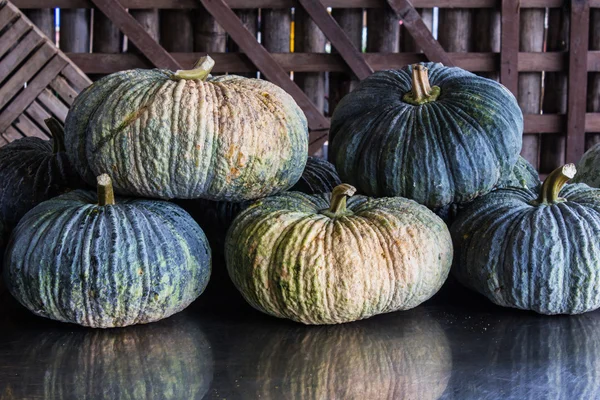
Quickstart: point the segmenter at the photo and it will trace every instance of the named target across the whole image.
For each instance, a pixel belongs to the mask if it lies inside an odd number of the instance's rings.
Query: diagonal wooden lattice
[[[52,116],[64,122],[69,107],[78,93],[92,83],[88,77],[74,64],[38,29],[13,5],[6,1],[0,1],[0,146],[25,136],[35,136],[46,139],[51,135],[43,121]]]

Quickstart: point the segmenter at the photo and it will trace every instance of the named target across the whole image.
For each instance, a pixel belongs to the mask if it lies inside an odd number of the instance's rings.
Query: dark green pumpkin
[[[117,199],[115,204],[109,177],[104,175],[98,178],[98,196],[93,192],[77,190],[42,203],[25,215],[14,231],[5,254],[4,277],[8,288],[15,298],[35,314],[52,319],[94,327],[113,327],[152,322],[165,318],[184,309],[202,293],[210,277],[211,257],[206,237],[199,226],[183,209],[169,202],[139,199]]]
[[[563,187],[564,183],[575,175],[575,167],[570,164],[551,173],[539,190],[512,188],[497,190],[476,200],[460,214],[451,228],[455,251],[453,273],[462,284],[483,294],[495,303],[503,306],[535,311],[544,314],[577,314],[597,309],[600,305],[600,201],[600,189],[595,189],[583,184],[574,184]]]
[[[223,247],[226,234],[236,216],[254,202],[252,201],[240,202],[236,203],[232,202],[222,202],[200,199],[195,200],[188,200],[178,201],[176,202],[190,213],[206,233],[214,249],[221,251]],[[309,156],[304,170],[300,180],[289,191],[297,191],[308,194],[317,194],[331,192],[333,188],[341,183],[340,179],[333,165],[324,159]]]
[[[108,172],[113,179],[116,193],[146,197],[191,199],[196,198],[223,201],[241,201],[255,199],[289,189],[301,177],[308,151],[307,118],[289,94],[271,82],[232,75],[209,77],[214,61],[206,56],[198,67],[190,71],[144,70],[138,69],[114,73],[99,80],[82,92],[73,103],[66,120],[66,142],[70,159],[83,178],[92,183],[97,175]]]
[[[577,165],[578,172],[576,177],[574,178],[574,182],[583,183],[596,188],[600,188],[600,143],[588,149]]]
[[[34,137],[26,137],[10,143],[0,149],[0,218],[4,223],[4,229],[8,231],[12,230],[23,216],[37,204],[73,189],[84,187],[84,183],[72,167],[64,150],[62,126],[54,118],[46,121],[53,135],[53,139],[49,141]]]
[[[458,68],[451,68],[433,63],[423,63],[397,70],[377,72],[361,82],[355,90],[342,99],[332,116],[329,159],[334,163],[342,180],[355,186],[362,192],[371,196],[400,196],[412,199],[431,208],[437,208],[453,203],[464,203],[490,191],[496,186],[501,176],[508,175],[516,162],[522,145],[523,116],[515,98],[504,86],[492,80],[483,78]]]
[[[17,399],[133,400],[144,399],[176,400],[201,399],[208,393],[213,377],[214,361],[210,343],[196,315],[181,314],[154,324],[136,326],[125,329],[83,329],[47,324],[40,326],[39,320],[24,327],[24,321],[16,321],[19,327],[14,329],[17,334],[2,338],[10,340],[9,355],[13,356],[10,368],[0,368],[0,398]],[[13,397],[7,396],[3,387],[12,386]]]

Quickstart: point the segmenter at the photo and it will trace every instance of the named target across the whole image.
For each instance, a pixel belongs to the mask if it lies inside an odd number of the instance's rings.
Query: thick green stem
[[[99,206],[114,205],[115,203],[112,181],[108,174],[103,174],[97,177],[97,188],[98,204]]]
[[[66,151],[64,141],[64,128],[60,121],[53,117],[44,120],[45,123],[52,135],[53,143],[53,153],[55,154]]]
[[[405,94],[402,100],[413,105],[419,105],[435,101],[439,96],[441,91],[440,87],[436,86],[431,87],[428,76],[428,69],[420,64],[414,64],[412,67],[412,87],[411,91]]]
[[[356,192],[356,188],[350,185],[346,184],[342,184],[335,187],[332,192],[331,196],[331,200],[329,209],[323,211],[322,213],[328,216],[333,218],[342,216],[348,214],[347,207],[347,198],[355,194]]]
[[[566,201],[558,196],[564,185],[576,175],[576,168],[574,164],[568,164],[558,168],[548,175],[541,188],[539,196],[537,200],[537,204],[551,205],[557,202]]]
[[[210,74],[216,62],[208,55],[201,58],[195,65],[193,69],[187,70],[179,70],[175,72],[172,76],[172,80],[183,80],[181,79],[190,80],[206,80]]]

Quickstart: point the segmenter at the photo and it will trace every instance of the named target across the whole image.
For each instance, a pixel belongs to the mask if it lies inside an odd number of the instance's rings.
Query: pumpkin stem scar
[[[97,177],[97,190],[98,204],[99,206],[114,205],[115,203],[112,181],[108,174],[103,174]]]
[[[347,203],[347,198],[355,194],[356,192],[356,188],[350,185],[346,184],[342,184],[335,187],[332,192],[331,197],[331,201],[329,209],[321,211],[321,213],[330,217],[334,218],[349,214],[350,212],[346,209]]]
[[[576,175],[576,168],[574,164],[568,164],[554,170],[546,179],[541,187],[539,197],[534,203],[537,205],[550,205],[559,202],[565,201],[565,199],[560,198],[559,194],[564,185]]]
[[[60,121],[53,117],[43,120],[51,133],[53,141],[53,153],[55,154],[66,151],[64,143],[64,128]]]
[[[215,61],[209,56],[207,55],[201,58],[200,58],[198,62],[194,65],[193,69],[187,70],[179,70],[174,73],[171,78],[176,81],[184,79],[189,80],[206,80],[215,64]]]
[[[440,87],[436,86],[431,87],[428,76],[428,69],[420,64],[414,64],[412,67],[412,88],[410,92],[406,93],[403,97],[404,102],[414,105],[419,105],[435,101],[439,96],[441,92]]]

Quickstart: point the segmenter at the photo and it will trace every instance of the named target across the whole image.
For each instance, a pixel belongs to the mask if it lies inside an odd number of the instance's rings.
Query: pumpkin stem
[[[350,197],[356,193],[356,188],[350,185],[346,184],[342,184],[335,187],[332,192],[331,197],[331,201],[329,209],[323,211],[322,213],[332,218],[339,217],[348,213],[346,208],[347,204],[347,197]]]
[[[108,174],[103,174],[97,177],[97,190],[98,204],[99,206],[114,205],[115,203],[112,181]]]
[[[210,56],[206,55],[198,60],[198,62],[194,65],[193,69],[187,70],[179,70],[175,72],[172,76],[172,80],[180,80],[184,79],[189,80],[200,80],[205,81],[210,74],[215,62]]]
[[[568,164],[554,170],[553,172],[548,175],[541,188],[539,196],[536,202],[539,205],[543,204],[546,205],[550,205],[559,202],[565,201],[565,199],[559,197],[559,194],[564,185],[576,175],[576,168],[574,164]]]
[[[428,69],[420,64],[412,64],[412,90],[404,95],[403,100],[405,102],[414,105],[419,105],[434,101],[439,97],[441,89],[437,86],[431,87],[428,76]]]
[[[43,120],[51,133],[53,141],[53,153],[55,154],[66,151],[64,143],[64,128],[60,121],[53,117]]]

